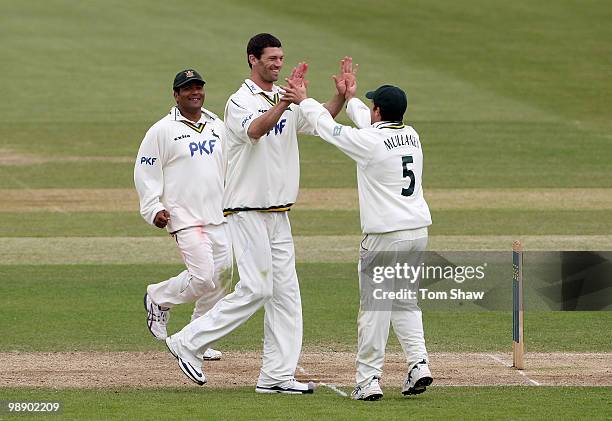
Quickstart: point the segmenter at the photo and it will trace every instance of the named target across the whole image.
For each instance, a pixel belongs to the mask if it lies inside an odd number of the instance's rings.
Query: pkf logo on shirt
[[[148,157],[142,156],[140,160],[140,164],[153,165],[156,163],[154,162],[158,159],[155,157]]]
[[[190,156],[193,157],[195,153],[199,152],[200,156],[204,154],[209,155],[213,153],[213,150],[216,143],[216,139],[212,139],[208,140],[204,140],[199,142],[193,142],[189,143]],[[208,147],[206,146],[208,142]]]
[[[275,135],[282,134],[282,132],[285,127],[287,119],[283,119],[274,125],[274,133]],[[271,130],[266,134],[269,135],[272,133],[272,130]]]

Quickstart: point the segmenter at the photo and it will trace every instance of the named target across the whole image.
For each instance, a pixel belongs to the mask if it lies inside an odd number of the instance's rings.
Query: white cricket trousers
[[[216,302],[224,296],[230,281],[231,253],[226,224],[213,225],[189,227],[172,234],[176,242],[187,269],[176,276],[156,284],[152,284],[147,287],[147,292],[151,300],[158,305],[171,308],[178,304],[187,303],[196,301],[192,319],[197,318],[212,308]]]
[[[358,386],[365,386],[374,376],[381,377],[383,369],[385,350],[388,338],[390,324],[391,324],[404,352],[409,368],[417,362],[424,359],[428,362],[428,357],[425,344],[421,311],[415,303],[407,308],[398,300],[394,300],[390,311],[382,310],[368,310],[363,308],[363,294],[360,294],[361,304],[358,319],[358,346],[356,366],[356,382]],[[361,244],[360,254],[375,251],[381,251],[403,253],[418,253],[425,250],[427,243],[427,228],[398,231],[380,234],[367,234]],[[361,258],[359,267],[360,289],[362,284]]]
[[[171,337],[180,355],[196,366],[200,366],[203,353],[209,346],[241,325],[263,306],[265,311],[264,322],[264,337],[262,366],[257,385],[271,387],[294,377],[302,345],[302,317],[300,291],[295,266],[294,246],[287,212],[265,212],[249,211],[228,215],[227,221],[240,279],[233,292],[224,297],[208,312]]]

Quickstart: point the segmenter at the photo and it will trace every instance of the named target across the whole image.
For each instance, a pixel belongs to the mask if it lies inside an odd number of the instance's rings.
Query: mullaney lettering
[[[401,146],[412,146],[421,149],[420,141],[415,137],[411,135],[403,134],[397,134],[399,135],[392,136],[386,139],[384,142],[388,150]]]

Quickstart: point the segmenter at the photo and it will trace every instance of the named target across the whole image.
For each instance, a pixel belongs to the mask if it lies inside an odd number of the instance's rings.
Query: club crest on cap
[[[178,88],[192,81],[198,81],[202,85],[206,84],[202,77],[197,71],[192,68],[188,68],[180,71],[177,73],[174,79],[173,86],[174,89]]]

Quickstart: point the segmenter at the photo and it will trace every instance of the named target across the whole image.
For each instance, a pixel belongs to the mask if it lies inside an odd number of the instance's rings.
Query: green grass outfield
[[[494,209],[490,210],[433,210],[432,217],[436,223],[430,227],[430,235],[462,235],[485,236],[501,233],[519,236],[524,235],[595,235],[609,232],[612,228],[612,213],[609,209],[601,210],[578,210],[523,211]],[[132,237],[165,236],[166,232],[147,225],[137,212],[94,212],[46,213],[36,212],[28,213],[28,224],[23,224],[23,213],[2,213],[3,218],[0,222],[0,237]],[[297,236],[337,235],[361,235],[359,211],[355,209],[329,211],[296,209],[289,212],[293,234]],[[563,224],[559,225],[559,219],[563,219]]]
[[[0,286],[0,296],[11,297],[3,306],[4,317],[0,319],[0,326],[5,338],[0,344],[0,351],[104,351],[163,350],[163,346],[152,339],[146,327],[142,299],[147,283],[165,279],[183,270],[179,265],[148,265],[0,265],[0,275],[4,281]],[[354,351],[356,342],[356,318],[359,300],[355,264],[303,263],[297,265],[302,287],[305,349],[347,351]],[[511,340],[511,311],[471,311],[445,310],[429,311],[424,303],[424,316],[429,352],[508,351]],[[580,352],[611,351],[612,333],[608,328],[612,323],[612,312],[569,312],[527,311],[525,318],[525,331],[528,351],[539,352],[568,351]],[[220,341],[217,346],[227,350],[260,350],[263,331],[263,313],[258,313],[233,333]],[[173,310],[169,328],[170,333],[179,330],[190,320],[191,306],[180,306]],[[390,349],[399,350],[398,342],[391,336]]]
[[[59,401],[63,406],[61,419],[127,419],[208,419],[245,420],[253,419],[282,420],[290,419],[393,420],[403,420],[407,417],[421,419],[512,419],[517,420],[550,419],[607,419],[600,409],[609,406],[609,388],[596,388],[554,387],[539,389],[536,394],[531,387],[446,387],[436,389],[435,394],[425,394],[405,399],[397,388],[385,388],[383,401],[376,402],[355,402],[341,397],[326,389],[319,390],[313,396],[268,396],[256,395],[251,388],[225,390],[203,389],[118,389],[85,391],[81,390],[59,390],[4,389],[2,400]],[[30,419],[21,414],[17,419]],[[39,415],[30,418],[40,419]]]
[[[578,198],[576,191],[600,188],[600,198],[612,189],[612,82],[612,6],[605,0],[488,1],[484,0],[390,1],[384,2],[311,0],[300,3],[277,1],[89,1],[50,0],[43,2],[4,2],[0,7],[0,45],[3,55],[0,77],[0,190],[35,194],[33,189],[133,189],[133,161],[144,132],[173,105],[170,86],[176,71],[193,66],[206,78],[206,107],[222,116],[225,102],[248,74],[244,50],[250,35],[269,31],[282,39],[287,63],[283,75],[299,60],[309,61],[310,94],[325,101],[333,90],[331,79],[342,56],[351,54],[359,65],[359,95],[386,82],[403,86],[409,97],[407,120],[420,133],[425,157],[423,186],[426,194],[434,189],[490,191],[497,189],[575,189],[569,197]],[[146,329],[141,301],[146,283],[160,281],[181,270],[176,251],[166,252],[164,232],[146,226],[137,213],[110,201],[101,209],[86,211],[0,207],[0,295],[3,299],[0,321],[0,351],[133,351],[161,349]],[[386,388],[384,401],[368,405],[351,402],[323,388],[311,397],[258,396],[250,388],[53,390],[0,387],[0,400],[62,400],[66,419],[116,419],[204,418],[219,419],[331,418],[340,419],[470,418],[485,419],[604,419],[610,411],[610,387],[437,387],[414,399],[400,399],[398,389]],[[296,242],[303,301],[305,350],[355,350],[357,305],[356,258],[360,222],[355,204],[329,209],[297,206],[290,214]],[[591,207],[543,198],[523,208],[480,198],[483,207],[473,206],[467,193],[464,205],[432,207],[432,237],[471,239],[471,249],[506,238],[538,237],[539,247],[591,249],[590,244],[612,244],[612,206],[605,200]],[[526,351],[612,352],[611,312],[528,312],[525,316]],[[430,352],[509,351],[511,313],[426,311],[423,318]],[[356,188],[355,166],[346,156],[317,138],[300,137],[302,188]],[[262,318],[260,313],[219,344],[221,350],[261,350]],[[169,330],[178,330],[190,317],[189,305],[174,309]],[[394,338],[389,348],[400,349]]]

